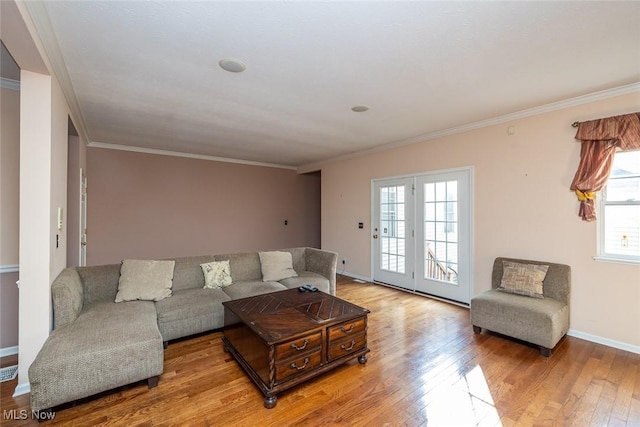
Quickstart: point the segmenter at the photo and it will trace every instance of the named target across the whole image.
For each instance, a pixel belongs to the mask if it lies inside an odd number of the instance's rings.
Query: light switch
[[[59,207],[57,211],[57,228],[58,230],[62,230],[63,224],[63,208],[61,207]]]

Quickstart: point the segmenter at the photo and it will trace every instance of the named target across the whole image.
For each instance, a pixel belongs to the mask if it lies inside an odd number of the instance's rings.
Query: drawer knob
[[[355,324],[351,324],[349,328],[345,329],[346,328],[342,327],[339,329],[344,333],[349,333],[353,331],[355,326]]]
[[[352,340],[349,347],[347,347],[343,344],[340,345],[340,347],[342,350],[349,351],[353,349],[355,345],[355,340]]]
[[[291,348],[292,348],[298,351],[304,350],[307,346],[309,342],[309,340],[307,339],[305,339],[303,344],[302,346],[298,346],[294,343],[291,343]]]
[[[307,357],[306,357],[303,362],[303,365],[301,366],[297,366],[297,364],[295,362],[291,363],[290,367],[297,370],[301,370],[305,368],[309,362],[309,358]]]

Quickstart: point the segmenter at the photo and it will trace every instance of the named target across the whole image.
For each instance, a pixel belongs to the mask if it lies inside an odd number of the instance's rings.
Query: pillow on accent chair
[[[158,301],[163,299],[172,295],[172,284],[175,261],[133,260],[124,260],[121,266],[118,291],[114,302],[142,300],[147,300]]]
[[[543,291],[543,282],[546,276],[549,266],[547,265],[524,264],[508,261],[503,261],[503,273],[500,285],[497,290],[504,292],[537,298],[544,298]]]
[[[205,282],[204,289],[216,289],[228,286],[233,282],[230,273],[230,264],[228,260],[223,261],[217,261],[201,264],[200,265],[204,274]]]
[[[293,268],[293,262],[291,252],[275,251],[271,251],[269,252],[259,252],[259,255],[261,263],[261,269],[263,277],[263,281],[277,281],[288,278],[298,276],[296,272]]]

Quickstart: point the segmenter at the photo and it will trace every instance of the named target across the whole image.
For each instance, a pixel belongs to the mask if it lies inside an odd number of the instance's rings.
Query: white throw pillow
[[[175,261],[133,260],[124,260],[121,266],[118,291],[114,302],[141,300],[147,300],[158,301],[163,299],[172,295],[172,283]]]
[[[212,289],[221,288],[229,285],[233,282],[230,273],[230,264],[228,260],[224,261],[210,262],[208,263],[200,264],[204,275],[205,281],[204,289]]]
[[[263,277],[263,281],[276,281],[292,277],[297,277],[297,272],[293,269],[293,265],[291,253],[280,251],[272,251],[270,252],[259,252],[259,255],[261,263],[261,269]]]

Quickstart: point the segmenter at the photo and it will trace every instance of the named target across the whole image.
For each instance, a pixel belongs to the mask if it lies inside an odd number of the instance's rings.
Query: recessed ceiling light
[[[219,66],[226,71],[231,72],[237,73],[242,72],[246,69],[246,65],[242,62],[238,60],[234,59],[223,59],[219,61]]]
[[[368,111],[369,107],[361,105],[357,106],[352,107],[352,111],[357,112],[364,112]]]

